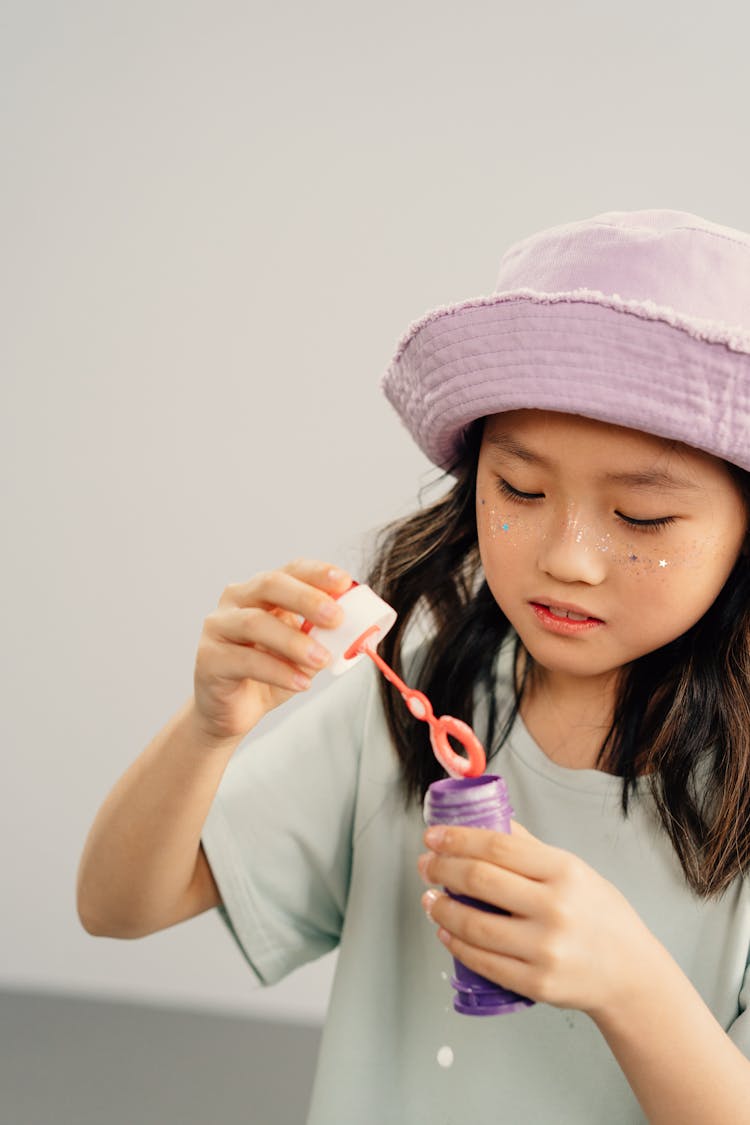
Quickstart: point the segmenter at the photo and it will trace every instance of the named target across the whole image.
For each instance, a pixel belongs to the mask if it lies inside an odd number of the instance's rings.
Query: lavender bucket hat
[[[576,414],[681,441],[750,470],[750,235],[671,209],[610,213],[549,229],[518,242],[503,255],[495,293],[431,310],[407,329],[383,378],[383,390],[422,451],[438,466],[449,469],[460,455],[466,426],[482,416],[522,408],[537,408]]]

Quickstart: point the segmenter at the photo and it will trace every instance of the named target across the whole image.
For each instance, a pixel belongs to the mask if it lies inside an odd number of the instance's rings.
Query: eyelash
[[[647,520],[636,520],[625,516],[619,512],[615,512],[616,517],[629,528],[640,532],[655,533],[676,522],[676,517],[670,516]],[[514,488],[502,478],[498,478],[497,484],[498,490],[503,496],[517,503],[525,504],[534,502],[544,498],[544,494],[534,494],[524,493]]]

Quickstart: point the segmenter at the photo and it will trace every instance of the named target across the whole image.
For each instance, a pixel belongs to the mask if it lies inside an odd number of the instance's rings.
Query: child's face
[[[697,621],[715,600],[742,549],[749,521],[740,490],[724,462],[686,446],[631,430],[571,415],[524,409],[487,418],[479,456],[476,505],[479,546],[485,575],[496,601],[538,664],[549,670],[587,677],[605,675],[678,637]],[[587,620],[565,617],[567,611]]]

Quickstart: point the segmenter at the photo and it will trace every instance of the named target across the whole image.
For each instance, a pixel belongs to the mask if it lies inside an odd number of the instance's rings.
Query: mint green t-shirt
[[[424,827],[420,808],[406,808],[399,786],[398,765],[382,711],[375,668],[367,660],[330,684],[269,732],[251,734],[230,763],[204,828],[203,844],[223,899],[226,920],[259,980],[270,985],[298,966],[338,946],[339,955],[307,1125],[626,1125],[647,1120],[594,1022],[581,1013],[540,1004],[515,1014],[476,1018],[452,1011],[451,959],[419,905],[424,887],[416,871]],[[650,797],[636,798],[626,819],[620,809],[621,781],[600,771],[567,769],[554,764],[534,742],[519,718],[488,770],[505,776],[517,820],[541,840],[575,853],[618,887],[689,977],[719,1021],[746,1055],[750,1053],[746,974],[750,937],[750,900],[746,881],[739,879],[719,901],[698,899],[687,887],[670,842],[658,825]],[[500,705],[510,700],[510,645],[497,665]],[[440,1066],[438,1052],[449,1046],[453,1065]]]

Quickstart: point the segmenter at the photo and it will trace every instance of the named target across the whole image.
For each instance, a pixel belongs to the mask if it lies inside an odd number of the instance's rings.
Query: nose
[[[538,564],[541,570],[552,578],[564,583],[580,582],[589,585],[597,585],[603,581],[606,571],[606,552],[598,541],[594,531],[571,512],[560,519],[551,520],[543,535],[538,554]]]

